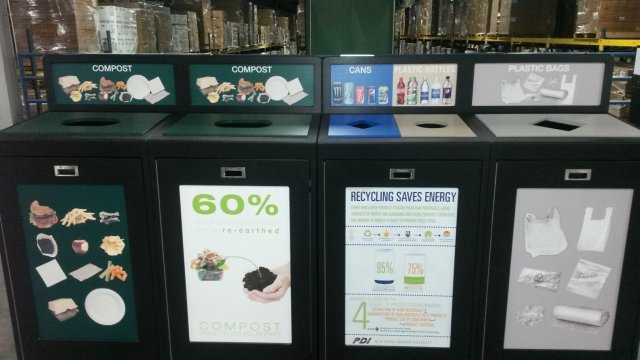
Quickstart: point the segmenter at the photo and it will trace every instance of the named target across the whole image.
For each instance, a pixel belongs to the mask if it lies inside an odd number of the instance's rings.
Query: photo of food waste
[[[77,75],[66,75],[58,78],[58,83],[62,88],[63,92],[75,103],[84,102],[106,103],[105,102],[121,104],[144,101],[145,104],[156,104],[170,95],[166,90],[159,76],[149,80],[145,76],[139,75],[133,75],[126,79],[112,79],[102,76],[96,81],[86,80],[81,82]]]
[[[132,306],[133,286],[130,271],[132,266],[127,237],[127,220],[122,207],[123,199],[110,203],[104,199],[97,201],[70,200],[59,196],[43,196],[34,194],[22,198],[22,208],[27,210],[24,216],[31,268],[33,274],[34,300],[41,336],[52,339],[110,339],[112,331],[122,332],[122,327],[135,326],[125,337],[129,339],[136,339],[135,316]],[[102,90],[114,92],[126,89],[126,85],[102,78],[98,87]],[[93,198],[99,190],[85,192],[89,198]],[[81,328],[95,330],[84,333]],[[91,87],[79,87],[79,92]],[[65,215],[58,220],[58,212]],[[54,192],[41,190],[49,195]],[[109,204],[102,208],[100,204]],[[81,189],[77,187],[68,191]]]
[[[215,76],[204,76],[196,79],[196,85],[203,96],[205,96],[210,103],[214,104],[223,103],[231,105],[244,105],[251,104],[258,105],[281,101],[288,105],[293,105],[308,96],[303,87],[299,78],[295,78],[289,81],[281,76],[272,76],[262,81],[251,82],[242,77],[236,81],[227,81],[219,82]]]

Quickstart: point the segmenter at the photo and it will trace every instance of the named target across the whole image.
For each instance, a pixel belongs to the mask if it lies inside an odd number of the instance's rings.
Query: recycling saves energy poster
[[[345,202],[345,345],[366,346],[450,347],[452,304],[458,199],[458,188],[352,188],[346,188]]]
[[[189,334],[190,342],[291,343],[291,296],[289,188],[281,186],[210,186],[184,185],[179,187],[180,195]]]

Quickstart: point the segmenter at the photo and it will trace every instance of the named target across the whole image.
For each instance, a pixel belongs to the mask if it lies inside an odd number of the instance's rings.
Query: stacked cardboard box
[[[210,39],[213,35],[211,11],[211,0],[174,0],[171,7],[174,11],[187,11],[194,12],[197,17],[197,23],[199,46],[199,50],[206,51],[210,51]],[[189,25],[191,30],[192,23],[190,20]],[[193,47],[193,42],[191,46]]]
[[[123,54],[130,53],[135,53],[137,49],[138,38],[136,17],[135,13],[132,9],[128,9],[118,6],[98,6],[99,20],[99,28],[102,50],[103,52],[107,52],[109,49],[108,39],[110,43],[111,52]]]
[[[526,36],[549,37],[553,35],[556,20],[557,0],[538,0],[534,1],[518,0],[493,0],[491,7],[491,20],[489,32],[492,34],[502,34],[514,36]]]
[[[286,17],[280,16],[276,19],[278,27],[283,30],[281,30],[282,42],[280,43],[285,44],[289,43],[290,39],[290,31],[291,33],[290,25],[290,21],[288,17]]]
[[[432,22],[433,4],[433,0],[420,0],[416,2],[417,6],[416,13],[417,18],[416,23],[416,32],[417,36],[428,36],[432,35]]]
[[[211,13],[212,40],[212,49],[216,50],[220,50],[226,47],[225,41],[226,23],[226,12],[222,10],[212,10]]]
[[[244,16],[244,1],[240,0],[211,0],[212,10],[224,10],[226,13],[226,17],[227,21],[238,23],[243,23],[245,19]]]
[[[265,44],[269,45],[274,43],[276,38],[276,15],[274,10],[270,9],[257,9],[257,23],[259,27],[259,41],[261,44]]]
[[[297,47],[300,49],[304,49],[306,46],[306,40],[305,13],[304,2],[301,1],[297,6],[296,21],[296,33]]]
[[[440,0],[439,6],[438,29],[438,35],[452,35],[454,30],[453,28],[454,26],[455,15],[454,10],[454,2],[451,0]]]
[[[605,34],[606,37],[613,38],[637,37],[640,36],[640,2],[637,0],[578,0],[576,19],[576,34]]]
[[[172,52],[180,53],[184,53],[189,52],[189,37],[188,22],[187,15],[179,14],[171,14],[172,36]]]
[[[157,48],[159,52],[163,53],[172,51],[173,45],[172,46],[173,38],[172,22],[171,17],[170,8],[158,5],[153,5],[152,3],[152,7],[155,23],[155,29],[157,37]]]
[[[8,3],[15,36],[17,51],[24,52],[29,50],[27,35],[27,29],[31,29],[34,51],[51,52],[72,52],[91,53],[100,51],[97,23],[97,0],[78,0],[58,1],[36,0],[10,0]]]

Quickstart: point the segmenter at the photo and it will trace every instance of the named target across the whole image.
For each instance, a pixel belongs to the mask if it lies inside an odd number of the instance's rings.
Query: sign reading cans
[[[475,65],[472,104],[474,106],[599,106],[601,102],[605,63],[484,63]]]
[[[396,107],[413,106],[430,107],[455,106],[455,85],[457,81],[457,64],[353,64],[349,65],[331,65],[331,106],[391,106]]]
[[[261,106],[286,106],[304,107],[313,106],[313,64],[273,64],[269,65],[261,64],[197,64],[190,67],[191,105],[216,106],[248,106],[252,107]]]
[[[176,99],[173,70],[173,65],[167,64],[112,63],[106,64],[64,64],[52,64],[52,70],[56,103],[60,104],[81,105],[100,105],[113,106],[132,105],[136,106],[145,105],[176,105]]]

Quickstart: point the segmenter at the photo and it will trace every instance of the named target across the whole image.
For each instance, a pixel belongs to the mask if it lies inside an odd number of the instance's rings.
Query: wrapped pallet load
[[[156,4],[152,4],[151,7],[153,12],[155,23],[155,28],[157,41],[156,45],[158,52],[163,53],[171,52],[173,48],[173,39],[172,22],[170,8]]]
[[[189,37],[188,22],[188,18],[186,14],[171,14],[172,36],[172,52],[181,53],[185,53],[189,52]]]
[[[226,12],[223,10],[211,10],[211,16],[212,38],[212,50],[220,50],[225,48],[228,41],[228,36],[229,35],[225,36],[226,32]]]
[[[261,44],[272,45],[275,41],[276,16],[274,10],[266,8],[267,9],[260,9],[260,7],[257,11],[257,22],[259,26],[259,39]]]
[[[556,19],[556,15],[558,0],[538,0],[534,1],[516,0],[493,0],[491,7],[491,21],[489,30],[491,34],[517,36],[551,37],[554,31]]]
[[[636,38],[640,37],[640,3],[636,0],[578,0],[577,4],[576,23],[576,36],[585,37],[594,37],[602,35],[608,38]]]
[[[99,28],[102,51],[106,52],[110,51],[117,54],[128,54],[137,52],[138,40],[137,24],[135,12],[131,9],[124,8],[119,6],[98,6],[99,20]]]
[[[27,35],[27,29],[31,30],[33,42],[33,50],[43,52],[70,52],[91,53],[100,52],[100,42],[98,33],[97,12],[97,0],[77,0],[59,1],[37,0],[10,0],[8,4],[14,32],[17,52],[29,52],[29,47]]]
[[[455,15],[454,10],[454,4],[453,0],[440,0],[439,7],[438,30],[438,35],[452,35],[453,33]]]
[[[157,44],[157,39],[155,19],[154,10],[153,6],[147,3],[139,2],[130,2],[132,3],[122,2],[117,5],[129,9],[130,9],[134,12],[138,31],[137,32],[137,42],[136,53],[158,53]]]
[[[490,1],[484,0],[469,0],[468,2],[466,34],[471,36],[480,35],[485,35],[488,31],[488,26],[490,14]]]

